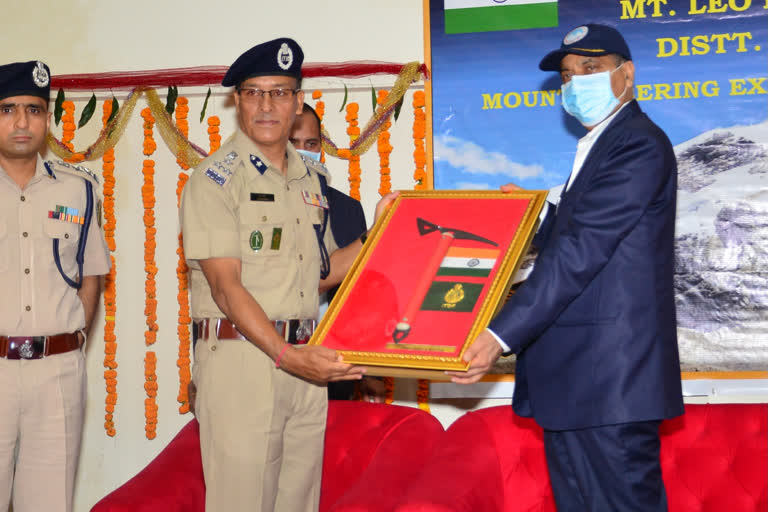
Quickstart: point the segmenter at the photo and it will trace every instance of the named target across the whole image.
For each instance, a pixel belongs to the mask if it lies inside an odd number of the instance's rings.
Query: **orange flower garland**
[[[62,115],[62,142],[70,151],[74,151],[73,140],[76,127],[74,115],[75,106],[73,102],[67,100],[62,103],[62,107],[64,111]],[[67,162],[75,163],[84,161],[85,157],[82,153],[74,153],[72,156],[66,159]]]
[[[220,120],[218,116],[210,116],[207,121],[208,125],[209,142],[210,146],[209,154],[213,153],[219,149],[221,144],[221,137],[219,132]]]
[[[105,278],[104,294],[105,320],[104,330],[105,352],[104,364],[105,369],[104,374],[106,392],[105,409],[105,421],[104,425],[107,435],[114,437],[116,433],[114,426],[113,415],[117,399],[117,375],[116,350],[115,320],[116,314],[116,263],[114,255],[110,255],[111,263],[110,271]],[[114,235],[116,226],[114,207],[114,191],[115,181],[114,174],[115,164],[114,147],[104,153],[102,159],[103,179],[104,213],[105,221],[103,225],[104,235],[110,252],[114,253],[116,248]],[[105,127],[112,111],[112,99],[105,101],[103,105],[103,123]]]
[[[415,165],[414,180],[417,182],[413,189],[420,190],[425,190],[427,187],[427,177],[425,169],[426,165],[425,136],[426,138],[426,115],[424,110],[425,104],[425,92],[420,90],[415,92],[413,97],[414,119],[413,131],[414,145],[414,159]]]
[[[380,185],[379,192],[382,197],[391,191],[391,182],[389,162],[389,156],[393,148],[390,144],[390,134],[388,130],[391,126],[391,122],[387,120],[382,126],[382,129],[377,138],[377,146],[380,162]],[[377,100],[378,105],[382,105],[385,101],[389,92],[385,90],[379,90]]]
[[[63,114],[61,118],[62,124],[62,142],[70,151],[74,151],[74,146],[72,142],[74,138],[74,134],[76,127],[74,115],[75,106],[72,101],[67,100],[62,103]]]
[[[179,392],[176,400],[180,403],[179,414],[189,413],[188,385],[191,379],[190,360],[191,335],[189,327],[191,323],[188,290],[188,270],[183,249],[183,235],[179,233],[177,250],[178,260],[176,272],[178,285],[177,301],[179,305],[177,331],[179,342],[177,365],[179,369]],[[187,97],[178,97],[176,104],[176,125],[180,132],[187,138],[189,127],[187,120],[187,115],[189,110]],[[177,206],[179,208],[182,191],[189,177],[184,171],[190,167],[178,158],[177,162],[182,169],[178,176],[177,189]]]
[[[417,401],[418,407],[426,412],[430,412],[429,402],[430,388],[430,381],[426,379],[417,379]]]
[[[349,161],[349,175],[350,191],[349,195],[355,199],[360,200],[360,193],[359,189],[361,180],[360,156],[351,154],[348,150],[339,150],[340,157],[343,151]],[[359,107],[357,103],[349,103],[346,108],[347,114],[344,119],[349,123],[347,133],[350,137],[350,143],[355,141],[360,136],[360,129],[358,126],[358,113]]]
[[[323,101],[319,101],[322,96],[322,92],[320,90],[316,90],[312,92],[312,99],[316,100],[315,107],[315,111],[317,115],[320,120],[321,124],[320,128],[322,134],[322,130],[323,126],[322,123],[324,116],[325,103]],[[324,163],[325,161],[325,152],[321,145],[321,156],[320,161]]]
[[[144,210],[145,240],[145,249],[144,254],[146,278],[145,285],[145,312],[147,329],[145,333],[145,342],[148,347],[156,343],[156,334],[158,330],[157,319],[156,277],[157,271],[155,260],[156,234],[154,209],[155,203],[154,170],[155,161],[146,157],[143,162],[143,169],[144,183],[141,190]],[[157,416],[157,406],[155,398],[157,394],[156,357],[154,351],[147,351],[145,359],[145,390],[147,394],[145,401],[146,437],[150,439],[156,438]],[[150,109],[145,107],[141,113],[144,120],[144,135],[143,154],[148,157],[152,155],[157,147],[153,137],[153,127],[155,120]]]
[[[394,400],[394,377],[383,377],[382,381],[383,381],[385,388],[385,404],[392,404]]]

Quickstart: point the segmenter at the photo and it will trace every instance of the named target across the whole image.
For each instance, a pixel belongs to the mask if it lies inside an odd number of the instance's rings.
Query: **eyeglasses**
[[[283,88],[268,90],[264,90],[253,88],[242,88],[238,90],[240,95],[244,101],[253,102],[258,102],[263,101],[265,95],[268,95],[273,101],[281,103],[287,103],[301,89],[283,89]]]

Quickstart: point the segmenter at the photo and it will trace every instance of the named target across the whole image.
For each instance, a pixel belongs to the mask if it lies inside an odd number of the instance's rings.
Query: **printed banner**
[[[635,66],[635,95],[642,109],[667,133],[675,148],[679,169],[676,289],[681,357],[684,370],[764,370],[768,365],[768,220],[768,0],[566,0],[543,2],[499,0],[429,0],[435,189],[492,189],[511,182],[528,189],[553,189],[554,198],[571,171],[577,141],[586,130],[562,110],[559,74],[537,69],[542,56],[559,47],[563,37],[572,29],[589,22],[615,26],[627,40]]]

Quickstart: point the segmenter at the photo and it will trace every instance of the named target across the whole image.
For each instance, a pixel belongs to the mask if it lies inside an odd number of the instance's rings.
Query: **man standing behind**
[[[530,276],[465,354],[471,369],[465,374],[452,372],[454,382],[468,383],[478,381],[502,352],[518,354],[513,406],[518,415],[534,417],[542,427],[551,482],[558,511],[667,510],[660,465],[658,428],[661,420],[683,414],[673,283],[677,164],[669,139],[640,109],[633,97],[634,65],[623,37],[614,28],[590,23],[568,32],[559,48],[545,56],[538,67],[561,73],[563,108],[587,127],[587,134],[579,140],[573,169],[556,210],[552,208],[537,236],[541,253]]]
[[[328,190],[329,217],[332,234],[337,247],[343,248],[359,239],[367,230],[364,212],[360,202],[329,185]],[[297,117],[289,140],[300,155],[320,163],[322,144],[320,118],[311,106],[304,103],[302,113]],[[361,398],[365,401],[384,403],[386,390],[383,382],[380,378],[364,376],[357,385]],[[355,383],[348,381],[328,383],[328,399],[347,400],[352,399],[355,394]],[[320,317],[322,317],[338,288],[336,286],[320,294]]]
[[[325,178],[299,156],[288,141],[296,116],[302,112],[304,94],[300,89],[302,50],[293,39],[282,38],[255,46],[240,56],[227,71],[221,85],[235,87],[234,99],[239,128],[232,140],[198,166],[184,189],[181,210],[185,255],[189,261],[193,317],[198,339],[193,377],[197,387],[196,414],[200,424],[201,449],[206,487],[206,509],[210,511],[312,511],[318,508],[327,404],[325,381],[360,379],[364,370],[344,363],[336,352],[321,346],[298,346],[309,341],[318,314],[318,287],[331,287],[342,279],[363,244],[359,240],[335,252],[328,227]],[[377,213],[392,199],[388,197],[379,202]]]
[[[109,271],[108,251],[99,227],[95,177],[83,167],[43,161],[40,156],[49,126],[50,71],[41,61],[0,65],[0,265],[5,297],[0,303],[0,405],[0,510],[7,510],[12,494],[14,512],[72,511],[74,480],[78,461],[85,405],[86,376],[83,344],[98,304],[100,277]]]

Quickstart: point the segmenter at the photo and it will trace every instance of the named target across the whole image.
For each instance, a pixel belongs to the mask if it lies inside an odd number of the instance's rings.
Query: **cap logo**
[[[570,45],[575,43],[581,40],[586,37],[589,31],[588,26],[579,26],[571,31],[564,37],[563,42],[564,45]]]
[[[32,77],[33,81],[38,87],[42,88],[48,86],[50,77],[43,63],[38,60],[32,73]]]
[[[277,58],[277,62],[280,68],[284,70],[288,70],[291,66],[293,62],[293,53],[291,49],[287,43],[283,43],[280,48],[278,52]]]

